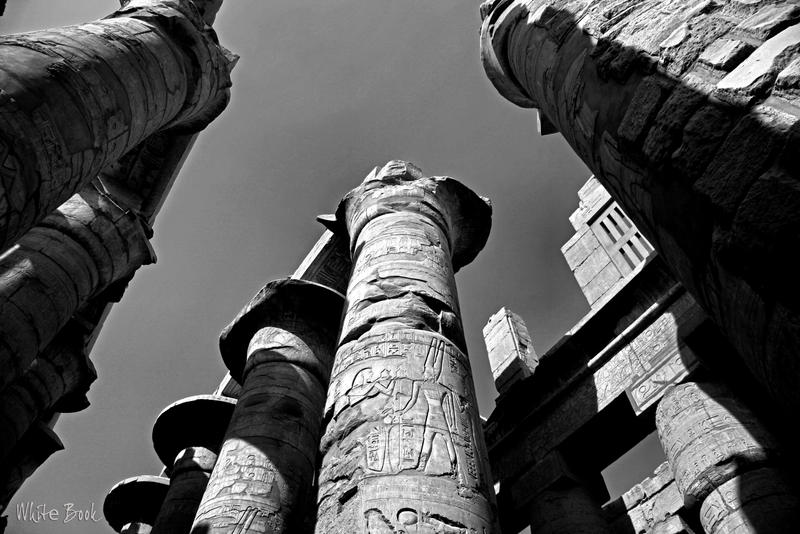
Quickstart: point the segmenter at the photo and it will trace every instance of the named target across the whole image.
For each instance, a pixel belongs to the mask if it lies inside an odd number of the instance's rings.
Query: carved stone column
[[[159,476],[143,475],[126,479],[111,488],[104,501],[103,514],[112,529],[120,534],[150,534],[152,527],[169,487],[169,479]]]
[[[87,24],[0,37],[0,153],[0,251],[16,241],[26,230],[86,185],[108,164],[115,161],[154,132],[170,127],[195,132],[213,120],[227,104],[234,57],[220,46],[213,31],[206,25],[201,15],[212,16],[218,4],[202,15],[191,0],[132,0],[108,18]]]
[[[677,484],[687,507],[700,506],[701,521],[706,534],[751,534],[792,532],[800,522],[800,501],[783,478],[777,445],[774,438],[762,425],[754,413],[739,401],[726,386],[718,383],[700,383],[690,382],[679,385],[666,394],[659,404],[656,413],[656,423],[660,439]]]
[[[0,338],[3,342],[0,346],[0,389],[25,372],[40,352],[49,344],[77,310],[90,299],[117,282],[125,281],[142,265],[153,262],[155,257],[149,242],[150,231],[134,213],[122,206],[112,197],[90,187],[72,197],[30,231],[13,247],[0,256]]]
[[[602,514],[601,504],[595,501],[584,487],[578,484],[574,484],[559,488],[552,488],[541,493],[531,502],[530,519],[531,534],[610,534],[611,530]]]
[[[68,324],[33,362],[24,374],[9,386],[0,392],[0,462],[4,460],[17,444],[19,440],[36,421],[54,411],[63,412],[79,411],[89,405],[85,395],[91,384],[96,378],[96,372],[84,349],[84,333],[73,324]]]
[[[27,431],[17,443],[15,447],[3,462],[0,468],[0,514],[4,511],[10,501],[28,477],[37,469],[53,454],[64,449],[63,444],[54,431],[41,421],[36,421]]]
[[[313,512],[311,502],[325,394],[330,373],[343,304],[342,295],[320,284],[294,279],[284,279],[268,283],[223,332],[220,341],[221,352],[232,377],[243,385],[226,437],[192,527],[194,534],[301,533]]]
[[[198,395],[175,402],[160,413],[153,427],[153,442],[156,453],[167,468],[170,475],[170,485],[160,510],[153,525],[153,534],[187,534],[190,529],[211,473],[216,463],[221,444],[236,403],[234,399],[212,395]]]
[[[686,0],[620,3],[615,0],[491,0],[482,5],[481,56],[488,76],[503,97],[521,106],[538,108],[543,126],[559,132],[603,184],[732,343],[753,375],[790,413],[800,409],[800,295],[793,253],[800,247],[800,194],[797,186],[800,174],[796,161],[800,139],[800,31],[796,1],[719,0],[709,3]]]
[[[469,362],[466,352],[453,271],[471,262],[486,242],[492,218],[489,203],[452,178],[426,178],[416,167],[394,160],[345,196],[337,212],[337,222],[348,230],[354,269],[347,292],[347,307],[326,405],[327,428],[321,444],[323,458],[319,481],[317,533],[323,534],[411,532],[496,533],[494,498]]]

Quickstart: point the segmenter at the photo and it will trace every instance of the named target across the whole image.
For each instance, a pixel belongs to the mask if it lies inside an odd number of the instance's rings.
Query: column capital
[[[153,426],[152,439],[156,454],[168,469],[172,467],[179,453],[188,447],[204,447],[216,453],[220,449],[225,432],[237,401],[227,397],[212,395],[197,395],[182,399],[170,405],[159,414]]]
[[[144,523],[152,525],[160,509],[169,487],[169,479],[164,477],[147,475],[142,475],[123,480],[112,487],[105,499],[102,513],[114,531],[119,532],[129,523]]]
[[[380,216],[398,212],[415,212],[427,217],[440,226],[449,240],[450,250],[455,271],[470,263],[485,245],[491,226],[491,203],[487,198],[479,196],[460,182],[450,177],[425,177],[420,169],[412,164],[398,160],[391,160],[380,169],[373,170],[359,186],[347,193],[340,203],[336,213],[337,223],[346,228],[350,236],[351,253],[355,249],[359,234],[368,223]]]
[[[483,66],[488,78],[498,92],[509,101],[523,108],[538,108],[539,105],[515,77],[509,64],[511,60],[508,56],[509,48],[508,41],[510,26],[506,21],[515,21],[529,14],[528,2],[517,0],[489,0],[480,5],[480,10],[482,22],[480,32],[480,55]]]
[[[220,336],[220,350],[223,359],[233,378],[242,385],[246,371],[246,363],[252,351],[269,347],[251,347],[251,342],[256,333],[267,327],[277,327],[303,338],[309,335],[315,336],[322,341],[321,346],[334,346],[344,304],[344,296],[327,286],[303,280],[286,278],[272,281],[263,287],[222,332]],[[317,361],[292,362],[308,367],[326,383],[330,372],[329,366]]]

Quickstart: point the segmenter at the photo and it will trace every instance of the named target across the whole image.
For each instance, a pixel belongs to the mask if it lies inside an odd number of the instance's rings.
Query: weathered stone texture
[[[84,337],[78,329],[67,325],[31,364],[24,374],[0,392],[0,462],[18,445],[20,439],[36,421],[53,411],[66,412],[79,411],[88,405],[85,395],[91,384],[96,378],[94,367],[84,351]]]
[[[654,475],[635,485],[616,500],[603,506],[614,532],[633,532],[643,534],[693,534],[692,530],[678,515],[684,508],[683,497],[677,487],[668,463],[664,462],[656,468]]]
[[[0,123],[0,250],[7,247],[38,221],[86,185],[108,164],[113,162],[155,132],[170,127],[192,132],[203,128],[221,112],[229,99],[230,73],[235,58],[217,44],[215,35],[209,30],[193,2],[186,0],[133,0],[106,19],[82,25],[8,36],[0,39],[0,114],[4,118]]]
[[[739,351],[748,368],[768,391],[788,409],[800,408],[800,358],[800,303],[795,274],[781,266],[793,264],[790,256],[800,245],[796,214],[800,212],[800,196],[781,192],[796,190],[799,171],[795,161],[800,137],[796,67],[800,50],[800,10],[794,2],[758,2],[693,0],[626,2],[611,0],[494,0],[483,6],[482,56],[488,76],[503,96],[521,106],[540,108],[609,191]],[[764,204],[780,197],[784,200],[773,208]],[[746,209],[754,196],[760,209]]]
[[[233,399],[211,395],[199,395],[181,400],[169,406],[158,416],[153,429],[153,443],[157,454],[164,464],[170,477],[170,484],[159,512],[153,523],[152,534],[188,533],[206,488],[209,477],[215,465],[222,441],[236,403]]]
[[[506,308],[502,308],[492,316],[482,330],[484,338],[496,389],[501,394],[518,381],[532,375],[538,363],[538,357],[535,353],[530,335],[522,318],[517,314]]]
[[[317,532],[321,534],[412,532],[495,533],[494,499],[461,322],[453,272],[472,260],[485,243],[490,225],[490,205],[451,178],[426,178],[415,166],[393,160],[345,196],[337,212],[337,222],[348,231],[354,269],[347,292],[347,308],[326,404],[327,428],[320,447],[323,456],[319,480]]]
[[[149,230],[136,215],[117,203],[115,199],[91,187],[72,197],[32,229],[13,247],[0,257],[0,314],[3,318],[0,328],[0,365],[5,371],[0,377],[0,387],[6,386],[29,367],[38,354],[49,344],[74,313],[91,298],[118,282],[124,283],[141,265],[151,263],[155,258],[149,242]]]
[[[219,455],[192,527],[192,532],[200,534],[302,532],[314,518],[310,511],[326,388],[330,374],[343,301],[340,294],[322,285],[294,279],[285,279],[269,283],[221,334],[220,349],[233,378],[243,386]]]
[[[739,401],[727,387],[717,383],[703,383],[687,382],[676,387],[666,394],[659,404],[656,414],[658,432],[677,485],[687,507],[699,506],[702,523],[707,534],[767,532],[791,532],[800,520],[800,501],[782,477],[780,450],[774,437],[769,433],[751,410]]]

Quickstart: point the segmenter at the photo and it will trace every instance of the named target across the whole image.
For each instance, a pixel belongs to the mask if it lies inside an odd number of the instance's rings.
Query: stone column
[[[342,295],[320,284],[294,279],[283,279],[268,283],[223,332],[220,341],[221,353],[232,377],[243,385],[226,437],[192,527],[194,534],[296,533],[305,531],[309,518],[313,519],[312,493],[317,463],[317,454],[324,402],[343,305]]]
[[[538,108],[546,123],[552,123],[632,219],[685,286],[736,347],[747,367],[780,404],[792,412],[800,408],[800,297],[793,254],[800,246],[800,172],[796,162],[800,138],[800,27],[796,2],[721,0],[710,3],[689,1],[619,3],[615,0],[495,0],[482,5],[481,52],[487,75],[503,97],[521,106]]]
[[[217,43],[216,37],[201,17],[212,14],[218,6],[211,6],[209,12],[201,14],[191,0],[132,0],[110,17],[88,24],[0,37],[0,116],[0,239],[0,251],[8,246],[38,221],[86,185],[104,168],[155,132],[169,127],[192,132],[203,128],[221,112],[229,100],[230,72],[235,58]]]
[[[110,287],[113,283],[127,280],[140,266],[154,261],[155,257],[149,242],[150,231],[134,213],[119,204],[117,199],[90,187],[72,197],[30,231],[13,247],[0,256],[0,338],[3,342],[0,346],[0,390],[28,368],[39,353],[48,345],[76,311],[92,297]]]
[[[152,436],[155,451],[170,473],[170,485],[152,529],[153,534],[185,534],[189,532],[209,478],[217,459],[224,435],[236,403],[234,399],[212,395],[200,395],[186,398],[174,403],[161,412],[155,422]]]
[[[7,458],[3,460],[0,470],[0,515],[4,511],[10,501],[28,477],[37,469],[53,454],[64,449],[63,444],[53,430],[41,421],[36,421],[27,431],[18,442]]]
[[[754,413],[737,399],[727,387],[721,384],[688,382],[675,387],[662,398],[656,411],[656,423],[660,440],[680,491],[688,508],[699,506],[701,522],[706,534],[749,534],[794,532],[800,522],[800,501],[783,478],[777,445],[774,438],[762,425]]]
[[[595,501],[584,487],[578,484],[570,484],[563,487],[547,489],[535,497],[531,503],[530,516],[530,524],[531,534],[612,534],[609,526],[602,513],[601,505]]]
[[[326,405],[327,428],[321,444],[322,464],[319,479],[317,532],[321,534],[412,532],[497,533],[493,492],[469,362],[466,352],[453,271],[471,262],[486,242],[491,222],[490,203],[451,178],[424,178],[418,168],[393,160],[345,196],[337,212],[337,221],[349,234],[353,268],[347,294],[347,307]]]
[[[104,502],[103,515],[114,531],[123,534],[150,534],[153,524],[169,488],[169,479],[159,476],[144,475],[126,479],[115,485],[109,492]]]
[[[95,369],[84,350],[84,335],[77,326],[69,324],[59,334],[36,359],[22,376],[8,387],[0,392],[0,462],[4,460],[17,444],[19,440],[37,420],[53,411],[66,412],[78,411],[89,405],[77,400],[81,399],[88,404],[84,397],[90,385],[96,378]]]

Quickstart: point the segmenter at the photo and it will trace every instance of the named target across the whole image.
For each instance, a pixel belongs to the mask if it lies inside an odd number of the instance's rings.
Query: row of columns
[[[158,137],[181,138],[205,128],[225,107],[229,98],[230,72],[237,59],[219,44],[211,26],[222,0],[131,0],[107,18],[86,24],[0,37],[0,212],[0,387],[0,461],[9,468],[0,471],[1,511],[21,483],[49,454],[63,448],[52,431],[42,431],[56,421],[58,413],[79,411],[87,406],[86,391],[97,376],[87,354],[95,324],[84,321],[79,316],[96,302],[113,302],[138,268],[156,260],[149,241],[154,210],[151,205],[163,200],[166,191],[116,194],[131,186],[113,175],[131,170],[122,156]],[[27,451],[48,451],[47,455]]]
[[[738,398],[730,388],[720,382],[685,382],[669,390],[661,400],[656,411],[656,424],[659,438],[688,513],[698,518],[704,534],[760,534],[766,532],[780,534],[794,532],[800,522],[800,502],[796,489],[788,482],[785,462],[778,442],[749,407]],[[585,487],[574,481],[555,486],[537,495],[530,506],[530,528],[532,534],[553,534],[559,532],[578,534],[603,534],[612,532],[599,504]],[[681,522],[679,526],[663,525],[664,531],[690,533],[686,525]],[[652,533],[663,526],[654,525]]]
[[[242,388],[207,482],[196,476],[194,488],[205,487],[190,528],[183,519],[167,531],[199,534],[311,532],[316,522],[316,532],[415,532],[482,533],[497,532],[494,499],[469,363],[466,355],[453,272],[471,261],[487,240],[491,211],[488,203],[451,178],[425,178],[419,170],[403,162],[391,162],[346,196],[337,213],[336,227],[349,236],[354,268],[346,298],[326,286],[304,280],[284,279],[268,283],[221,334],[220,347],[225,364]],[[158,512],[148,514],[153,533],[177,513],[170,494],[179,482],[177,462]],[[142,518],[135,500],[130,501],[128,513],[111,524],[118,532]],[[190,454],[184,450],[178,460],[198,457],[196,442]],[[185,424],[206,425],[207,413],[201,421],[184,416]],[[188,517],[189,505],[182,508],[181,517]]]

